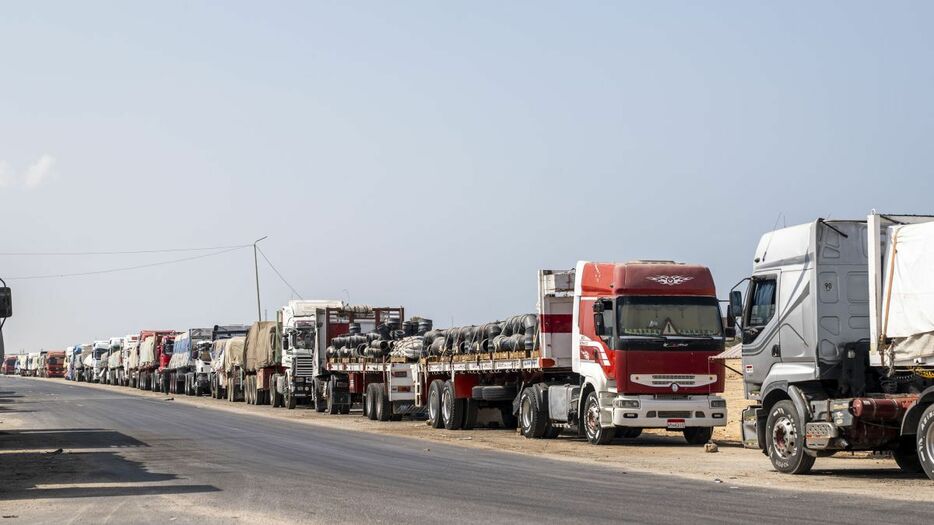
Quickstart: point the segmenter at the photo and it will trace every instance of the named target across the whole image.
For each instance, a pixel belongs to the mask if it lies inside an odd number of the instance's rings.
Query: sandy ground
[[[497,429],[480,429],[469,431],[448,431],[431,429],[423,421],[373,422],[360,416],[359,411],[346,416],[332,416],[316,413],[303,407],[292,411],[268,406],[252,406],[204,397],[197,398],[180,395],[165,395],[114,386],[74,383],[89,388],[115,390],[132,395],[159,398],[172,403],[182,403],[207,409],[249,413],[273,420],[282,419],[336,428],[421,439],[428,450],[434,441],[466,447],[500,450],[582,463],[596,463],[633,471],[658,473],[738,486],[775,487],[801,490],[804,484],[816,491],[842,492],[853,495],[879,496],[912,501],[934,501],[934,483],[923,476],[902,474],[891,459],[870,457],[866,454],[839,453],[831,458],[819,458],[812,473],[806,476],[787,476],[773,471],[768,460],[760,451],[744,449],[739,444],[739,420],[741,409],[749,404],[743,397],[741,380],[737,374],[730,372],[725,396],[729,404],[729,425],[715,431],[714,440],[719,446],[719,453],[706,453],[703,448],[686,445],[680,435],[657,431],[646,432],[637,439],[616,441],[612,446],[594,447],[577,437],[563,436],[554,440],[527,440],[512,431]],[[12,418],[6,417],[0,426],[21,424],[28,414]],[[39,381],[62,381],[58,379],[33,379]],[[739,363],[730,363],[731,368],[739,369]]]

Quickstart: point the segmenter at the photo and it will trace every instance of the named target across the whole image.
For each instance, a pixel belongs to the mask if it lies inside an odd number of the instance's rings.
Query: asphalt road
[[[431,443],[425,441],[338,430],[180,404],[73,385],[0,376],[0,420],[14,418],[22,424],[17,429],[0,422],[0,509],[4,523],[225,523],[240,522],[553,523],[785,523],[805,520],[829,523],[927,523],[934,514],[934,505],[832,494],[732,487],[727,483],[708,482]]]

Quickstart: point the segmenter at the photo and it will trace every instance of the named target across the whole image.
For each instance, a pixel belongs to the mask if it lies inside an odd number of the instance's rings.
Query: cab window
[[[768,324],[774,315],[776,306],[776,295],[777,283],[775,278],[766,278],[753,281],[750,297],[750,305],[745,323],[747,327],[762,327]]]

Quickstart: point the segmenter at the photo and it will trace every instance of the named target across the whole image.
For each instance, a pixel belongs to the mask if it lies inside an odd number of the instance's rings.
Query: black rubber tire
[[[482,400],[489,401],[511,401],[515,399],[517,393],[516,388],[498,385],[490,385],[479,387],[482,392]]]
[[[276,386],[278,382],[278,374],[274,374],[270,385],[269,394],[270,400],[270,404],[273,408],[277,408],[283,406],[283,395],[279,393]]]
[[[616,437],[620,438],[629,439],[633,439],[639,437],[642,433],[643,429],[638,427],[617,427],[616,433]]]
[[[684,437],[688,444],[693,445],[703,445],[707,443],[711,440],[713,433],[713,427],[687,427],[682,432]]]
[[[783,400],[776,403],[769,412],[766,427],[766,444],[768,454],[773,466],[777,471],[788,474],[807,474],[813,466],[815,458],[804,451],[804,426],[802,420],[791,400]]]
[[[280,400],[280,406],[284,405],[288,410],[295,410],[297,403],[297,399],[293,393],[287,390],[282,400]]]
[[[313,397],[312,401],[314,408],[315,412],[320,413],[324,413],[327,408],[327,404],[321,393],[324,387],[322,385],[320,380],[314,378],[313,387]]]
[[[465,412],[464,421],[462,427],[463,430],[471,430],[476,428],[479,411],[479,402],[472,399],[465,399]]]
[[[389,397],[384,384],[375,384],[374,391],[376,395],[374,402],[374,407],[376,412],[375,419],[382,422],[389,421],[392,416],[392,406],[389,400]]]
[[[441,414],[441,400],[444,381],[437,379],[430,382],[428,397],[428,406],[429,424],[432,428],[439,429],[444,427],[444,423]]]
[[[364,398],[363,409],[364,416],[371,420],[376,420],[375,400],[376,396],[375,389],[375,383],[372,383],[367,385],[367,386]]]
[[[340,408],[335,402],[334,385],[333,376],[327,383],[326,411],[329,415],[336,415],[340,412]]]
[[[450,430],[457,430],[462,428],[464,421],[466,409],[466,400],[456,398],[454,384],[449,380],[444,382],[441,399],[441,414],[445,429]]]
[[[907,474],[919,474],[925,471],[919,458],[917,445],[914,436],[903,436],[900,441],[899,445],[893,452],[893,457],[896,463],[902,471]]]
[[[616,432],[614,427],[602,427],[600,424],[599,409],[599,399],[595,391],[590,391],[585,401],[582,417],[582,423],[585,436],[590,444],[597,445],[605,445],[610,444],[615,437]]]
[[[925,409],[919,420],[916,438],[918,458],[925,473],[930,479],[934,480],[934,403]]]
[[[539,439],[545,436],[548,420],[543,416],[538,398],[533,386],[523,390],[520,396],[519,407],[519,418],[520,432],[524,437],[532,439]]]

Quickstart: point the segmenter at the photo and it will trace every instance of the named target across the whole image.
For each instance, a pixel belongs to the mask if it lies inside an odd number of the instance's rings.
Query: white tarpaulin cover
[[[931,344],[934,339],[934,222],[917,224],[893,226],[888,229],[888,243],[883,270],[882,323],[883,336],[893,340],[898,361],[934,355],[934,348]]]
[[[902,338],[934,331],[934,222],[918,224],[889,227],[887,258],[884,268],[883,287],[883,316],[888,310],[888,319],[883,318],[884,336],[892,338]]]

